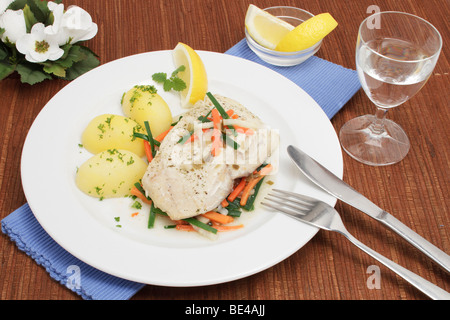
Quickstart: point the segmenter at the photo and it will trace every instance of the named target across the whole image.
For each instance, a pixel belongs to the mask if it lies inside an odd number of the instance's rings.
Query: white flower
[[[53,14],[54,20],[53,24],[46,27],[45,29],[45,33],[51,35],[57,35],[61,28],[60,29],[63,14],[64,12],[64,5],[62,4],[57,4],[51,1],[50,0],[47,5],[49,9]]]
[[[97,24],[93,22],[91,17],[88,12],[81,8],[76,6],[70,6],[63,16],[63,27],[67,29],[69,35],[72,39],[71,43],[75,43],[79,41],[84,41],[88,40],[92,38],[97,34],[98,28]]]
[[[4,11],[5,13],[5,11],[12,2],[16,0],[0,0],[0,16]]]
[[[4,13],[0,15],[0,28],[6,29],[4,33],[3,33],[1,38],[4,43],[8,41],[14,44],[21,37],[26,34],[26,27],[24,15],[23,11],[19,10],[15,11],[8,9]]]
[[[60,58],[64,54],[64,50],[61,49],[55,39],[48,35],[44,31],[45,27],[43,23],[36,23],[32,28],[30,33],[23,36],[17,40],[16,45],[17,50],[21,53],[25,55],[26,60],[36,63],[41,62],[48,60],[54,61]]]
[[[50,35],[56,38],[59,45],[70,43],[74,44],[76,42],[88,40],[94,37],[98,30],[97,24],[93,23],[91,16],[83,9],[77,6],[71,6],[64,12],[63,4],[57,4],[53,2],[49,2],[48,5],[49,9],[53,12],[54,22],[51,26],[47,26],[45,30],[46,34]]]

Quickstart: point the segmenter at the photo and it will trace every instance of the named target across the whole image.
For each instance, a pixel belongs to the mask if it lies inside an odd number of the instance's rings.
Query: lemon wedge
[[[294,29],[294,26],[279,18],[274,16],[252,4],[250,4],[247,11],[245,19],[245,27],[252,38],[261,45],[265,47],[273,50],[281,39]]]
[[[332,30],[336,28],[338,24],[332,16],[328,13],[321,13],[305,21],[296,27],[282,38],[274,49],[278,51],[289,52],[300,51],[308,48],[312,46],[329,34]]]
[[[185,71],[179,72],[178,75],[186,84],[186,89],[180,92],[181,102],[182,107],[189,108],[198,101],[204,99],[205,96],[208,89],[208,85],[207,74],[203,62],[197,52],[189,46],[183,43],[179,42],[173,50],[172,52],[174,63],[177,68],[183,65],[185,66]]]

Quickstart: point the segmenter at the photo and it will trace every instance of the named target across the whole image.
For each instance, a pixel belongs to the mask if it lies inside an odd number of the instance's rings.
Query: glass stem
[[[382,107],[377,107],[377,109],[375,115],[375,119],[373,123],[369,127],[373,134],[377,135],[381,135],[385,132],[384,123],[388,109],[380,108]]]

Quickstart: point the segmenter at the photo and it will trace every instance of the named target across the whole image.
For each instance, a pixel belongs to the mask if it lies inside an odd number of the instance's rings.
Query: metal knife
[[[450,272],[450,256],[406,226],[392,215],[380,208],[364,196],[358,192],[319,163],[302,151],[291,145],[287,147],[287,152],[301,172],[317,185],[335,197],[361,211],[390,228],[405,239],[411,244],[428,256],[448,272]]]

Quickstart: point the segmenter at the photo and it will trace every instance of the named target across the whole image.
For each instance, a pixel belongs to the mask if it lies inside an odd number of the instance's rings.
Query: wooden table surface
[[[440,0],[377,0],[284,0],[247,1],[227,0],[107,0],[103,1],[72,0],[64,1],[65,5],[76,4],[88,11],[99,26],[99,31],[95,38],[86,43],[100,58],[102,64],[123,57],[144,52],[174,48],[178,41],[186,43],[195,49],[219,52],[225,52],[244,37],[244,17],[250,2],[262,8],[278,5],[296,6],[314,13],[330,12],[339,23],[339,27],[328,36],[316,56],[355,70],[354,51],[359,23],[368,16],[367,8],[375,3],[383,11],[391,10],[408,12],[425,18],[440,30],[444,41],[444,47],[436,67],[429,80],[420,92],[403,105],[388,112],[388,117],[401,125],[410,137],[411,148],[406,158],[400,163],[384,167],[372,167],[357,162],[343,152],[344,168],[344,180],[408,226],[446,252],[450,254],[449,173],[449,79],[449,2]],[[314,238],[294,254],[277,265],[249,277],[223,284],[189,288],[175,288],[147,285],[131,299],[213,299],[326,300],[426,300],[426,296],[379,263],[355,247],[339,234],[320,231]],[[61,80],[46,81],[32,86],[21,84],[18,79],[10,78],[0,82],[1,101],[0,106],[0,219],[26,203],[21,183],[20,160],[23,144],[32,122],[50,98],[69,82]],[[339,200],[336,206],[350,232],[363,242],[383,255],[450,292],[450,277],[446,272],[390,230]],[[77,295],[50,278],[46,271],[18,248],[6,235],[0,234],[0,300],[43,299],[81,299]],[[345,122],[357,116],[374,112],[374,107],[361,89],[331,121],[337,133]],[[367,282],[372,273],[367,269],[371,266],[378,266],[380,271],[380,288],[369,288]]]

